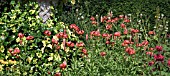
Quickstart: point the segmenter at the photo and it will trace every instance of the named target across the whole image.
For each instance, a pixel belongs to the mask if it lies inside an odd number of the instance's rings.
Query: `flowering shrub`
[[[0,23],[2,27],[0,30],[1,31],[0,44],[0,71],[1,71],[0,75],[55,75],[55,74],[60,76],[61,72],[67,70],[67,67],[70,67],[73,59],[81,59],[81,55],[82,57],[84,53],[87,55],[87,52],[82,52],[83,47],[85,50],[85,44],[75,35],[77,34],[72,32],[70,26],[61,22],[57,22],[55,18],[48,21],[46,25],[41,22],[41,19],[37,16],[38,12],[38,4],[35,2],[31,2],[33,3],[29,3],[29,5],[25,4],[25,8],[27,5],[27,8],[31,8],[32,10],[29,9],[21,10],[20,3],[15,4],[11,3],[13,10],[12,8],[10,12],[3,12],[3,17],[0,18]],[[79,35],[83,34],[83,33],[82,29],[78,34]],[[32,5],[36,7],[32,8]]]
[[[168,75],[169,69],[169,60],[170,55],[169,50],[170,52],[168,41],[169,43],[168,31],[165,29],[168,29],[167,23],[169,22],[164,19],[165,18],[157,18],[154,20],[158,23],[154,25],[149,23],[148,20],[147,16],[139,15],[141,16],[129,15],[125,15],[113,16],[111,12],[110,12],[105,16],[101,16],[101,18],[98,17],[98,15],[90,17],[88,22],[87,22],[83,24],[84,20],[80,20],[82,29],[84,29],[84,39],[87,46],[88,54],[87,61],[84,61],[84,63],[91,63],[84,66],[84,67],[92,69],[95,69],[93,70],[84,71],[84,68],[80,69],[83,70],[80,74],[86,74],[85,72],[91,72],[88,74],[93,75],[124,75]],[[165,21],[165,26],[161,26],[164,24],[158,22],[160,22]],[[90,38],[86,38],[89,36],[90,34]],[[100,60],[100,56],[102,57]],[[67,74],[70,74],[71,70],[70,72]],[[162,33],[159,32],[161,31]]]

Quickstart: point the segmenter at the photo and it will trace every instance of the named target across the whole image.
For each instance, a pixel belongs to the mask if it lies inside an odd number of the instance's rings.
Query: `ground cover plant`
[[[95,76],[100,75],[98,76],[129,75],[142,75],[146,76],[151,75],[151,76],[160,75],[166,76],[170,75],[170,35],[168,25],[169,22],[163,14],[161,14],[158,8],[154,17],[150,17],[150,15],[140,13],[132,14],[116,14],[115,16],[112,10],[108,10],[107,14],[98,14],[92,15],[86,14],[76,11],[74,15],[70,15],[78,20],[70,23],[60,22],[56,16],[55,13],[51,13],[51,18],[46,23],[42,23],[42,19],[38,17],[38,3],[32,2],[22,5],[22,8],[20,3],[11,2],[11,9],[5,8],[0,18],[0,33],[1,31],[0,40],[0,75],[13,75],[17,76],[24,75],[28,75],[32,76],[37,75],[47,76],[45,75],[58,76]],[[52,5],[50,10],[55,11]],[[155,22],[149,22],[151,18]]]

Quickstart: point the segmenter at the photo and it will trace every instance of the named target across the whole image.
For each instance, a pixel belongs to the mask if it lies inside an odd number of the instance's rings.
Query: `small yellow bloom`
[[[51,24],[47,24],[48,28],[49,27],[53,26]]]
[[[45,40],[49,41],[52,39],[48,38]]]
[[[32,61],[33,57],[28,57],[27,60],[29,63]]]
[[[49,57],[48,60],[49,61],[53,60],[53,57]]]
[[[4,24],[6,23],[0,22],[0,24]]]
[[[65,51],[67,54],[70,50],[68,46],[65,50]]]
[[[42,40],[43,46],[45,47],[48,41],[46,40]]]
[[[57,36],[56,35],[52,37],[56,40],[59,40]]]
[[[17,43],[20,42],[20,39],[19,36],[16,40]]]
[[[16,61],[14,60],[9,60],[8,62],[11,64],[16,64]]]
[[[40,53],[36,53],[36,56],[39,58],[43,57],[42,56],[42,54]]]
[[[4,64],[8,64],[8,62],[3,60],[0,60],[1,63]]]
[[[71,0],[71,2],[74,6],[75,3],[75,0]]]
[[[46,46],[52,49],[52,46],[53,45],[49,44]]]
[[[41,17],[37,16],[36,15],[36,19],[39,19]]]
[[[3,60],[0,60],[1,63]]]

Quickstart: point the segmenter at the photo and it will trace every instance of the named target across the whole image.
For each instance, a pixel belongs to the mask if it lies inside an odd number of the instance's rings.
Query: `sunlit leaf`
[[[4,46],[1,46],[0,48],[0,52],[3,53],[5,49]]]
[[[53,45],[49,44],[46,46],[52,49],[52,46]]]
[[[64,44],[62,43],[61,45],[61,49],[65,50],[64,49]]]
[[[44,47],[46,47],[46,45],[47,41],[45,40],[42,41]]]
[[[16,40],[17,43],[20,42],[20,39],[19,36]]]
[[[40,58],[42,57],[42,53],[36,53],[36,55],[39,59]]]
[[[34,57],[29,57],[26,59],[30,64],[31,62],[33,58]]]
[[[0,22],[0,24],[4,24],[6,23]]]
[[[75,0],[71,0],[71,3],[74,5],[76,1]]]
[[[53,59],[53,57],[51,55],[48,59],[48,61],[54,60]]]
[[[54,60],[57,61],[61,61],[61,58],[59,54],[57,52],[54,56]]]
[[[65,50],[66,53],[70,51],[69,47],[68,46]]]
[[[15,1],[11,1],[10,4],[14,5],[15,3]]]

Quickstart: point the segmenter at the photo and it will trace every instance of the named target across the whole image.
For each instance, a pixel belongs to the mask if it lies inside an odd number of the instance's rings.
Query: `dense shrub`
[[[67,65],[70,65],[72,63],[72,59],[78,59],[82,56],[79,55],[82,54],[81,51],[82,48],[78,48],[76,45],[80,42],[83,42],[76,36],[75,36],[69,28],[68,24],[64,24],[63,22],[58,22],[56,17],[51,14],[51,20],[48,20],[45,25],[42,23],[42,19],[38,17],[38,12],[39,6],[37,2],[30,2],[26,4],[22,5],[25,7],[21,7],[21,4],[18,2],[14,1],[10,2],[10,10],[7,9],[9,8],[4,8],[4,10],[0,19],[0,23],[1,27],[0,30],[1,34],[0,45],[0,71],[1,71],[0,75],[28,75],[26,74],[33,75],[43,75],[48,74],[48,70],[51,74],[55,74],[57,72],[61,72],[63,71],[59,69],[61,68],[62,70],[63,65],[59,65],[61,64],[66,61],[67,61]],[[70,44],[69,43],[70,41],[74,42]],[[53,10],[53,7],[50,8]]]

